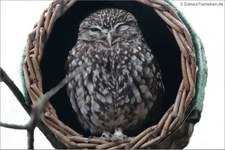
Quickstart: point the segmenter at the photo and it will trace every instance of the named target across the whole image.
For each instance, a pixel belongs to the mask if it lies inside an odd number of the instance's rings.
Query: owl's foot
[[[122,141],[122,142],[128,138],[126,135],[124,135],[121,128],[117,128],[116,130],[115,128],[115,131],[112,137],[112,141]]]
[[[111,140],[112,136],[112,134],[110,132],[106,131],[104,131],[101,136],[100,138],[104,139]]]
[[[100,138],[116,142],[123,142],[127,139],[129,138],[125,135],[123,133],[121,128],[117,128],[117,130],[116,128],[114,134],[110,133],[111,132],[105,131],[103,132]]]

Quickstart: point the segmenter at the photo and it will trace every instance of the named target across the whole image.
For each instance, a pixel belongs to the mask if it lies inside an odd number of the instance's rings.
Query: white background
[[[187,1],[189,2],[174,0],[173,2],[184,14],[201,38],[203,43],[204,43],[206,55],[208,63],[208,80],[206,90],[204,106],[200,122],[195,125],[195,129],[187,149],[224,149],[224,1]],[[21,90],[20,69],[20,65],[22,53],[26,42],[27,36],[32,30],[33,26],[38,20],[44,9],[48,7],[51,1],[5,1],[1,1],[1,65],[19,87]],[[14,97],[5,85],[1,83],[1,94],[0,98],[1,102],[0,111],[1,121],[9,123],[24,124],[29,120],[28,116]],[[0,128],[0,149],[22,149],[27,148],[27,140],[26,131],[22,131]],[[39,149],[43,148],[48,149],[52,148],[48,141],[37,128],[35,131],[35,148]],[[197,2],[206,3],[214,2],[218,4],[222,2],[223,6],[202,6]],[[186,6],[191,3],[199,4],[197,6]]]

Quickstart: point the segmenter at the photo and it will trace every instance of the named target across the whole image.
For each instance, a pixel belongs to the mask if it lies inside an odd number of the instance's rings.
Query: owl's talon
[[[112,134],[110,132],[106,131],[104,131],[101,136],[100,138],[103,139],[111,140],[112,136]]]
[[[116,129],[113,135],[112,140],[113,141],[122,141],[122,142],[126,140],[128,137],[125,135],[123,133],[121,128],[117,128],[119,129]]]

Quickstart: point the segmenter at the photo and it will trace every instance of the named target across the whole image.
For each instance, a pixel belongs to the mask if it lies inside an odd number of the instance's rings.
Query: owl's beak
[[[107,33],[107,37],[106,38],[110,46],[111,46],[112,42],[112,38],[111,33]]]

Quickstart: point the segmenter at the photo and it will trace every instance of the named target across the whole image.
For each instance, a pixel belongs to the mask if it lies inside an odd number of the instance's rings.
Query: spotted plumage
[[[127,134],[134,132],[142,127],[143,123],[147,120],[151,123],[158,116],[160,109],[160,104],[164,91],[160,68],[151,50],[146,43],[136,20],[132,14],[124,10],[116,9],[103,9],[91,14],[82,21],[80,25],[78,36],[76,44],[69,53],[67,63],[67,76],[71,76],[73,71],[80,67],[82,70],[72,78],[67,85],[68,94],[73,108],[79,120],[79,122],[85,130],[89,130],[93,135],[100,135],[104,132],[110,132],[112,133],[119,128]],[[83,64],[87,64],[89,65],[82,69]]]

